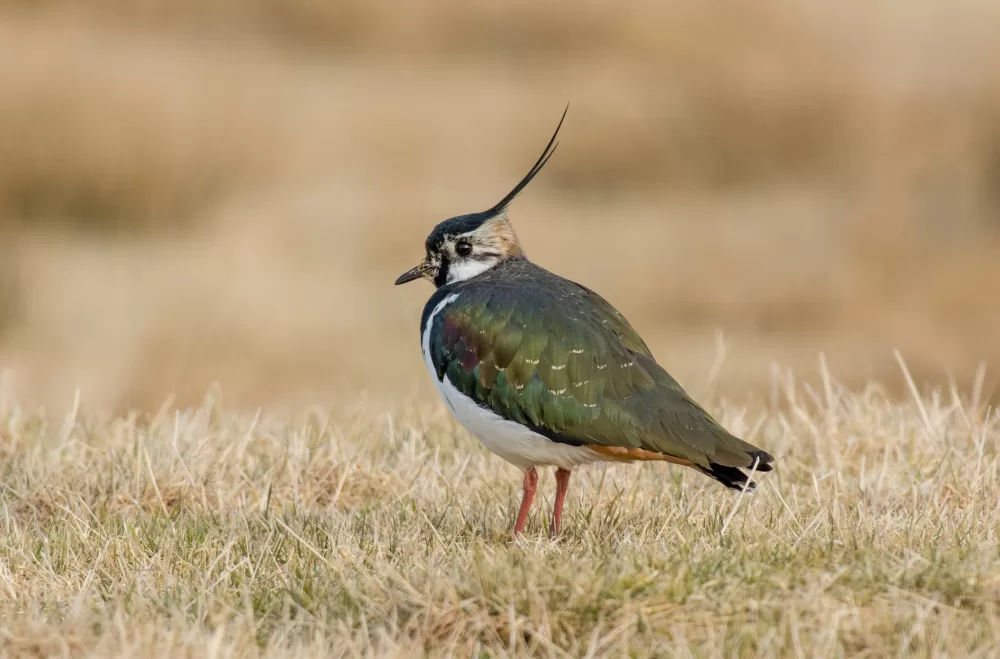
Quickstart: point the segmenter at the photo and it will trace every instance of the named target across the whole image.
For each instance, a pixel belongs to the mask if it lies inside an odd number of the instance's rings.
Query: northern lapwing
[[[622,314],[593,290],[549,272],[526,258],[507,215],[508,206],[548,162],[566,113],[531,171],[499,202],[486,211],[454,217],[439,223],[425,240],[426,258],[395,281],[396,286],[425,277],[437,287],[421,313],[420,336],[423,358],[446,405],[463,426],[497,455],[524,470],[523,497],[514,526],[514,536],[522,534],[537,485],[537,467],[555,466],[557,487],[550,533],[558,533],[571,469],[595,461],[662,461],[690,467],[736,491],[756,487],[742,470],[771,471],[772,455],[730,434],[657,363],[648,347]]]

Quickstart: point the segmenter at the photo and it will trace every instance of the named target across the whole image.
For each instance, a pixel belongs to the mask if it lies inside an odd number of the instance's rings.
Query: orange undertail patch
[[[630,448],[614,446],[592,445],[587,445],[588,448],[602,455],[606,460],[617,461],[662,461],[685,466],[692,466],[694,463],[688,460],[639,448]]]

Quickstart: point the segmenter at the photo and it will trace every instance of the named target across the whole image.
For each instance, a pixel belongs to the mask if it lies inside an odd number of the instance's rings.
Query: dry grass
[[[352,0],[0,0],[0,361],[25,402],[0,391],[0,655],[75,655],[514,654],[936,655],[997,654],[1000,638],[997,524],[996,378],[985,375],[961,401],[948,383],[974,381],[983,361],[1000,355],[1000,150],[1000,4],[983,0],[795,4],[784,0],[603,3]],[[511,545],[506,535],[518,494],[517,472],[490,457],[431,403],[415,334],[427,287],[390,288],[394,277],[414,263],[433,223],[492,204],[525,171],[567,100],[572,104],[558,155],[512,212],[515,227],[534,261],[598,290],[628,316],[661,360],[688,388],[713,401],[723,420],[782,458],[755,498],[741,503],[696,474],[663,467],[593,469],[575,476],[565,537],[549,543],[539,508],[526,542]],[[915,379],[944,387],[918,405],[892,354],[905,353]],[[822,350],[847,386],[834,384],[814,357]],[[200,398],[212,382],[220,382],[230,406]],[[800,380],[775,379],[775,363],[791,365]],[[242,412],[279,403],[296,412]]]
[[[507,537],[519,494],[518,472],[491,456],[436,406],[408,405],[386,412],[361,404],[333,411],[314,408],[295,420],[275,413],[235,414],[211,393],[199,407],[107,418],[76,408],[64,419],[20,407],[7,386],[0,401],[0,620],[0,651],[6,656],[451,656],[528,654],[540,656],[990,656],[1000,650],[999,415],[984,406],[978,383],[968,398],[946,389],[894,404],[875,383],[856,393],[827,378],[819,391],[778,377],[772,404],[746,406],[723,402],[712,406],[726,424],[779,456],[778,467],[753,498],[739,499],[693,472],[665,466],[614,466],[579,470],[573,480],[563,536],[551,542],[544,532],[553,483],[548,475],[525,540],[513,544]]]

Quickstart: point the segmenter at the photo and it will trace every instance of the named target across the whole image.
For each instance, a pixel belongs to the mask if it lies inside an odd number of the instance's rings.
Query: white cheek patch
[[[493,267],[498,262],[498,258],[478,259],[471,258],[449,264],[447,278],[447,283],[467,280],[480,274]]]

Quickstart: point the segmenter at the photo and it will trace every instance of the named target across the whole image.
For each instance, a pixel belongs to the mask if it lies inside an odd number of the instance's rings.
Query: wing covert
[[[528,295],[514,287],[494,284],[490,286],[466,286],[431,322],[431,356],[438,378],[446,377],[459,391],[506,419],[527,425],[552,440],[575,445],[585,444],[639,448],[665,453],[707,466],[718,441],[731,437],[659,366],[640,337],[619,312],[589,289],[573,284],[548,295]]]

